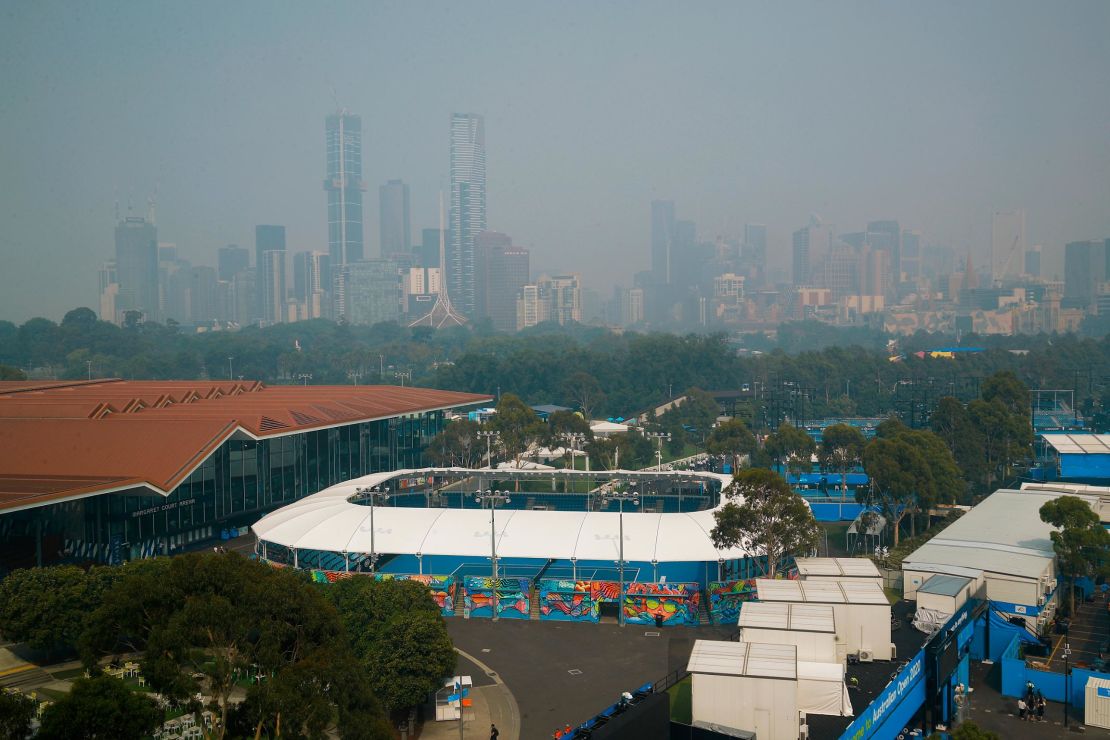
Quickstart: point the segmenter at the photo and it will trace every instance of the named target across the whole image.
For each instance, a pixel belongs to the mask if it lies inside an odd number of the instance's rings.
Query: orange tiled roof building
[[[0,381],[0,570],[63,560],[112,562],[170,552],[220,536],[220,531],[248,526],[265,513],[334,484],[374,472],[420,466],[423,444],[441,430],[446,410],[491,401],[488,396],[397,386],[268,386],[255,381],[129,381],[112,379],[87,381]]]

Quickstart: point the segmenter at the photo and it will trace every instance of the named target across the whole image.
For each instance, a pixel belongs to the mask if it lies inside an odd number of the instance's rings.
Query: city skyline
[[[327,251],[321,116],[342,106],[362,114],[364,180],[371,188],[400,178],[412,188],[412,232],[435,225],[435,197],[450,181],[442,131],[452,112],[469,109],[484,116],[491,143],[488,224],[530,250],[536,272],[580,271],[585,285],[604,294],[651,266],[649,202],[672,199],[705,239],[742,235],[745,223],[767,224],[767,268],[789,270],[791,234],[814,212],[847,231],[884,218],[923,233],[922,247],[941,243],[988,265],[993,212],[1025,210],[1027,246],[1042,245],[1041,273],[1063,276],[1063,245],[1110,234],[1108,159],[1100,122],[1110,111],[1097,72],[1109,65],[1096,31],[1110,21],[1105,5],[1081,2],[1059,10],[1030,5],[985,5],[971,8],[888,9],[859,15],[814,5],[804,13],[752,8],[574,7],[559,16],[524,8],[517,17],[489,10],[469,18],[453,7],[351,9],[360,20],[337,32],[347,40],[361,24],[374,30],[358,65],[334,65],[335,50],[367,45],[298,43],[289,59],[255,40],[263,32],[282,38],[322,22],[306,9],[287,9],[263,19],[250,7],[205,6],[210,24],[170,7],[132,15],[113,7],[77,20],[51,4],[14,8],[1,32],[6,63],[0,74],[17,104],[0,113],[0,135],[21,144],[3,149],[5,193],[0,251],[8,266],[0,293],[0,318],[20,321],[39,314],[56,319],[74,304],[96,307],[96,271],[111,254],[116,202],[123,216],[144,214],[147,197],[158,198],[158,233],[194,263],[215,264],[219,246],[251,243],[255,224],[285,223],[290,251]],[[498,55],[463,43],[468,33],[486,25],[503,33],[513,51],[526,42],[535,48],[517,65],[492,64]],[[671,37],[700,39],[679,70],[655,51],[655,42]],[[763,74],[769,50],[789,29],[798,52]],[[875,120],[852,104],[863,92],[890,120]],[[363,236],[379,233],[376,207],[366,207]],[[480,79],[444,74],[455,64],[481,68]],[[151,130],[137,111],[157,107],[161,126]],[[61,106],[80,111],[81,126],[65,125]],[[566,33],[584,54],[564,59]],[[661,109],[647,90],[663,90],[671,101]],[[427,31],[401,44],[398,29]],[[525,34],[542,18],[551,31]],[[120,45],[121,27],[140,41]],[[364,238],[364,254],[376,254],[374,239]],[[725,43],[724,28],[741,29]],[[1059,115],[1082,107],[1083,117]]]

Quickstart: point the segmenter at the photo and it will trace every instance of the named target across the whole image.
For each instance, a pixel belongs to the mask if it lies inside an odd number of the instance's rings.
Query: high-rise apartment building
[[[235,245],[228,245],[217,250],[217,262],[218,280],[230,282],[237,273],[250,267],[249,250]]]
[[[117,224],[115,232],[115,251],[116,277],[119,288],[115,307],[117,312],[138,311],[148,320],[160,321],[159,268],[157,233],[154,224],[141,217],[128,216]]]
[[[999,281],[1018,278],[1023,271],[1026,248],[1026,227],[1024,210],[1019,210],[995,212],[992,217],[991,246],[991,276],[994,281]]]
[[[446,258],[446,271],[448,292],[454,305],[466,316],[473,317],[477,312],[475,237],[486,228],[486,146],[483,116],[474,114],[453,114],[451,122],[450,158],[450,175],[449,240]]]
[[[413,245],[411,241],[410,188],[401,179],[390,180],[379,188],[379,223],[381,256],[386,257],[409,252]]]
[[[361,141],[361,117],[342,111],[326,117],[326,175],[324,186],[327,196],[330,264],[334,268],[362,260],[364,255],[363,210],[363,193],[366,189],[363,173]]]
[[[286,283],[286,235],[284,226],[276,225],[258,225],[255,230],[256,248],[256,294],[258,302],[255,318],[267,325],[281,322],[285,319]]]
[[[675,236],[675,206],[674,201],[666,200],[657,200],[651,202],[651,272],[656,285],[666,285],[671,283],[672,260]]]

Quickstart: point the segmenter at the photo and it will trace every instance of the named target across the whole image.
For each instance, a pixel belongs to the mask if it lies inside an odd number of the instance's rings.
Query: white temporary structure
[[[826,662],[837,663],[835,619],[832,606],[825,604],[808,604],[777,602],[748,602],[742,606],[738,622],[740,640],[745,642],[794,645],[797,649],[798,661]]]
[[[799,572],[799,578],[806,581],[819,580],[844,580],[857,578],[870,580],[880,586],[884,586],[882,576],[874,562],[867,558],[813,557],[815,558],[795,558],[796,566]]]
[[[1100,678],[1089,676],[1084,688],[1085,694],[1085,725],[1110,729],[1110,679]]]
[[[607,437],[614,434],[625,433],[629,431],[630,427],[625,424],[611,422],[603,420],[592,421],[589,428],[595,437]]]
[[[844,681],[845,667],[839,663],[817,662],[799,660],[797,664],[797,681],[798,711],[802,713],[838,716],[853,716],[853,709],[847,687]]]
[[[371,509],[353,500],[359,489],[379,487],[396,478],[436,475],[479,475],[483,471],[449,468],[431,470],[401,470],[364,476],[331,487],[276,510],[253,524],[253,531],[262,543],[274,543],[296,550],[316,550],[343,553],[371,553]],[[609,512],[538,511],[509,509],[497,511],[495,536],[498,558],[615,560],[619,550],[620,514]],[[594,474],[649,479],[672,476],[688,480],[692,476],[721,483],[722,493],[716,508],[701,511],[680,513],[640,513],[626,506],[623,517],[624,557],[629,562],[716,562],[747,557],[750,553],[742,548],[717,549],[708,535],[715,525],[714,511],[725,502],[724,488],[731,484],[731,476],[705,472],[666,472],[610,471]],[[488,557],[491,551],[490,512],[482,509],[394,507],[375,506],[373,530],[375,552],[405,555]]]
[[[961,576],[940,574],[935,574],[926,580],[917,590],[916,610],[913,622],[914,626],[924,632],[931,633],[943,626],[952,615],[966,603],[974,583],[973,579]]]
[[[875,659],[890,660],[895,652],[891,640],[891,608],[882,588],[867,580],[833,581],[813,581],[756,579],[757,597],[759,601],[831,605],[833,610],[837,637],[837,660],[842,663],[849,654],[856,654],[863,660]]]
[[[724,641],[696,640],[687,668],[692,675],[692,720],[743,730],[754,731],[760,740],[797,740],[799,731],[796,648],[790,646]]]

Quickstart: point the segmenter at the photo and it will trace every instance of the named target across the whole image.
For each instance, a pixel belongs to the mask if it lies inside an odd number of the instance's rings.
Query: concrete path
[[[469,691],[473,706],[465,710],[462,735],[457,722],[437,722],[426,719],[420,736],[422,740],[485,740],[489,737],[490,725],[495,724],[500,732],[499,740],[520,740],[520,714],[515,698],[495,671],[476,657],[456,648],[456,652],[464,659],[457,669],[460,675],[471,675],[475,686]],[[475,668],[483,673],[475,675]]]

